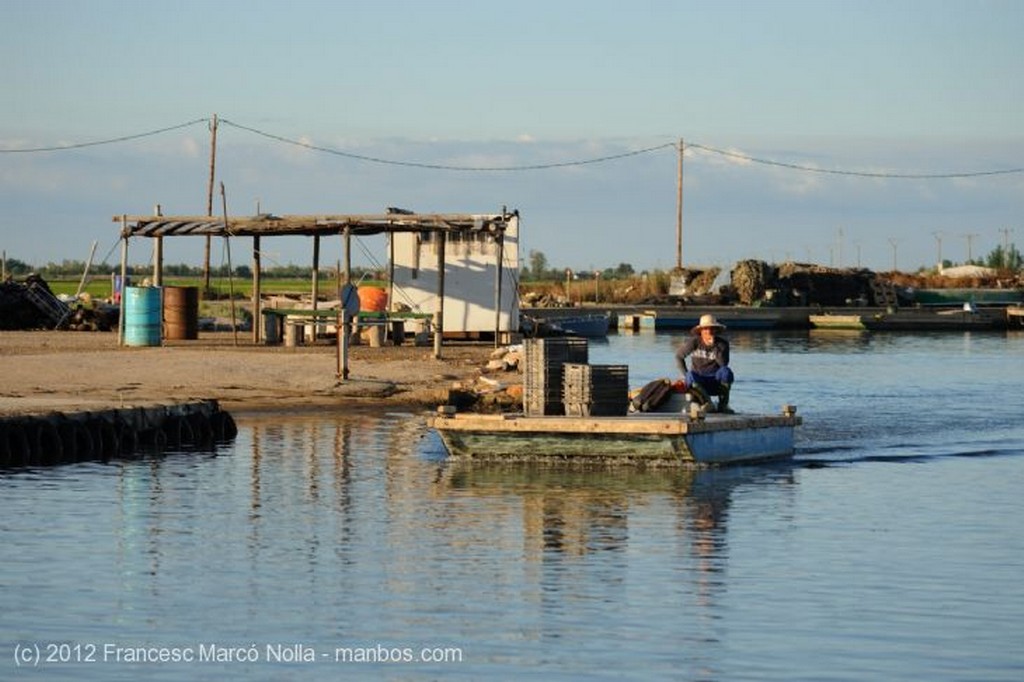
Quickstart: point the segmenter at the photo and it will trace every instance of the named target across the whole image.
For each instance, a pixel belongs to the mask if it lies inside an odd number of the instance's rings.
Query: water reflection
[[[666,547],[652,547],[651,542],[674,538],[671,550],[688,569],[698,603],[709,605],[722,581],[716,574],[722,572],[727,562],[728,539],[727,528],[731,498],[738,488],[756,485],[793,485],[795,480],[789,467],[710,469],[638,469],[623,467],[564,467],[543,465],[458,462],[445,467],[443,477],[438,483],[439,493],[508,506],[510,499],[518,502],[524,561],[552,568],[541,580],[551,589],[552,577],[564,575],[558,568],[567,561],[598,553],[621,554],[621,561],[601,560],[609,573],[603,578],[617,584],[626,583],[634,568],[629,561],[649,551],[665,553]]]
[[[614,592],[635,581],[653,559],[658,571],[670,566],[689,606],[711,606],[725,583],[722,575],[728,563],[728,523],[730,506],[737,491],[765,486],[794,485],[790,467],[741,467],[717,470],[651,469],[453,462],[433,456],[436,436],[428,433],[417,415],[354,414],[343,417],[279,417],[240,422],[239,447],[251,444],[252,456],[247,465],[249,522],[247,559],[255,573],[270,551],[280,552],[281,532],[274,517],[289,514],[292,541],[311,570],[324,561],[350,566],[374,557],[388,566],[381,588],[392,594],[413,594],[445,575],[467,574],[468,585],[480,580],[478,573],[504,555],[521,571],[521,594],[533,594],[542,613],[549,595],[555,601],[547,606],[564,610],[563,598],[586,586],[587,598],[619,600],[626,596]],[[598,580],[578,575],[587,566],[601,573]]]

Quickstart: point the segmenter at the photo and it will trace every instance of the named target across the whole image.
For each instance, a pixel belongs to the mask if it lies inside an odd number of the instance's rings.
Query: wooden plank
[[[215,220],[209,216],[167,216],[133,215],[115,216],[113,221],[122,223],[122,232],[125,236],[200,235],[218,235],[229,234],[234,236],[279,235],[334,235],[347,228],[355,235],[379,234],[383,232],[450,231],[454,232],[467,231],[501,232],[516,213],[502,214],[378,214],[257,216],[253,217],[233,217],[226,221]]]

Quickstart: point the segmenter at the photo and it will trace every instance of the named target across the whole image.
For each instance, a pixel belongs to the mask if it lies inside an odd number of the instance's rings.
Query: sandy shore
[[[408,345],[382,347],[352,346],[348,381],[337,380],[337,351],[333,344],[293,347],[253,345],[250,337],[241,333],[236,347],[232,333],[202,333],[196,341],[170,341],[159,347],[118,347],[116,333],[53,331],[0,331],[0,415],[100,409],[196,399],[215,399],[232,413],[273,409],[328,408],[332,406],[402,404],[431,409],[448,401],[449,392],[471,386],[480,377],[494,347],[486,343],[445,343],[441,359],[434,359],[432,348]],[[517,381],[512,372],[496,379]]]

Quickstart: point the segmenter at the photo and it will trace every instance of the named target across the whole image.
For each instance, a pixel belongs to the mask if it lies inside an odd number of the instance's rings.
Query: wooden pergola
[[[440,358],[443,329],[445,243],[450,233],[492,233],[498,246],[495,291],[495,340],[499,335],[498,322],[501,304],[502,247],[505,229],[518,213],[505,210],[496,214],[422,214],[391,208],[385,214],[259,215],[248,217],[162,216],[158,208],[154,215],[120,215],[112,218],[121,225],[122,252],[121,271],[122,282],[126,281],[129,241],[133,236],[154,239],[153,285],[160,286],[162,282],[163,253],[162,240],[166,237],[200,236],[205,237],[247,237],[252,239],[252,271],[253,343],[260,343],[261,295],[261,238],[277,236],[307,236],[313,238],[312,259],[312,298],[315,311],[319,292],[318,275],[321,237],[340,236],[343,241],[344,265],[343,283],[351,285],[351,237],[408,232],[433,233],[437,246],[438,272],[437,307],[434,316],[434,356]],[[346,346],[351,323],[345,315],[345,335],[339,330],[339,378],[348,378],[347,358],[341,347]],[[388,267],[393,269],[393,253]]]

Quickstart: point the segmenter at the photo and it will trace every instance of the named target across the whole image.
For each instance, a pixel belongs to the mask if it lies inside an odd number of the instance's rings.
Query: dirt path
[[[295,347],[255,346],[244,337],[236,347],[231,333],[201,333],[198,341],[173,341],[159,347],[118,347],[115,333],[51,331],[0,332],[0,415],[8,414],[97,409],[193,399],[216,399],[229,412],[313,408],[359,403],[420,405],[427,409],[445,403],[450,389],[469,385],[480,376],[494,347],[490,344],[451,343],[444,346],[441,359],[434,359],[432,349],[409,345],[374,348],[359,345],[351,348],[348,381],[337,381],[337,347],[324,345]]]

